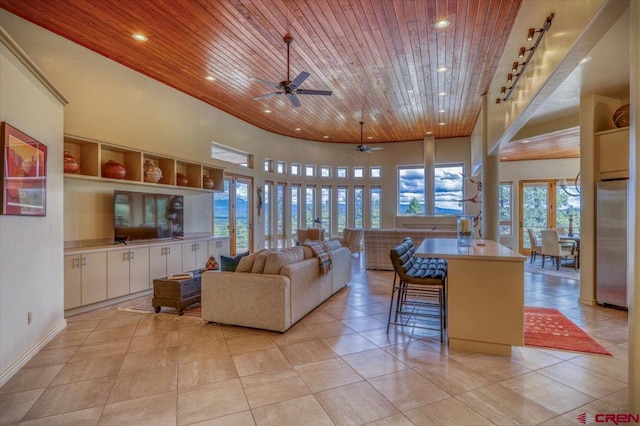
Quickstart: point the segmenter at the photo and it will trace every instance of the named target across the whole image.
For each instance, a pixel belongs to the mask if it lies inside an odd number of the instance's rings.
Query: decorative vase
[[[151,160],[146,160],[144,164],[144,178],[145,182],[157,183],[162,179],[163,175],[161,169],[155,165],[155,163]]]
[[[76,158],[72,156],[70,152],[68,151],[64,151],[64,157],[63,155],[64,163],[64,173],[75,173],[80,169],[80,165]]]
[[[208,175],[203,175],[203,188],[208,189],[213,189],[214,185],[214,182],[212,178]]]
[[[126,176],[126,170],[124,166],[117,162],[112,160],[110,160],[102,165],[102,176],[104,177],[118,179],[124,179]]]
[[[615,111],[613,115],[613,121],[617,128],[625,127],[629,126],[630,120],[630,103],[622,106]]]
[[[206,263],[206,269],[209,270],[218,270],[219,268],[219,266],[214,256],[210,256]]]
[[[176,184],[179,186],[187,186],[188,184],[188,177],[181,173],[177,173],[176,176]]]

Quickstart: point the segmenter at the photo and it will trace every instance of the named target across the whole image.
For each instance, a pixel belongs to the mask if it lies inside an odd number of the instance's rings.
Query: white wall
[[[518,194],[520,181],[523,180],[572,178],[576,176],[580,169],[580,158],[573,159],[565,159],[543,160],[500,162],[500,182],[513,182],[512,203],[512,225],[513,235],[508,237],[504,236],[500,238],[500,243],[517,251],[519,246],[518,224],[519,210]]]
[[[63,179],[62,174],[63,120],[63,105],[0,41],[0,121],[4,121],[47,146],[47,186],[46,217],[0,216],[0,387],[42,346],[64,326],[63,311]],[[32,312],[32,325],[27,323],[28,312]],[[4,22],[0,14],[0,32]]]

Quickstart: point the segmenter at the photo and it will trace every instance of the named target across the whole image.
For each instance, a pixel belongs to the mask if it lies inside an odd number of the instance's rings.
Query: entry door
[[[248,251],[253,245],[253,225],[251,213],[252,209],[251,195],[252,191],[252,178],[238,175],[227,175],[224,180],[224,192],[214,194],[214,236],[230,236],[230,252],[232,256],[242,252]]]
[[[519,210],[520,214],[519,227],[520,239],[519,237],[520,245],[519,250],[521,254],[530,254],[531,245],[527,229],[531,228],[539,239],[538,242],[541,242],[541,235],[540,231],[548,229],[550,221],[549,214],[549,206],[550,202],[549,197],[549,186],[548,181],[521,181],[520,184],[519,198],[520,204]]]

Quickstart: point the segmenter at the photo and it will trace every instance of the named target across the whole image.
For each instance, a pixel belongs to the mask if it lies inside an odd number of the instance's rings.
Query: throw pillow
[[[232,257],[221,255],[221,271],[235,271],[237,267],[240,260],[244,257],[249,255],[249,251],[239,254],[234,257]]]
[[[255,273],[262,274],[264,271],[265,264],[268,254],[274,251],[274,249],[268,249],[259,253],[256,257],[254,261],[253,265],[251,269],[251,273]]]
[[[342,246],[340,242],[336,240],[326,240],[328,241],[323,241],[323,244],[326,251],[329,252],[339,249]]]
[[[267,249],[261,249],[247,256],[241,258],[235,270],[237,272],[251,272],[257,256],[262,252]]]

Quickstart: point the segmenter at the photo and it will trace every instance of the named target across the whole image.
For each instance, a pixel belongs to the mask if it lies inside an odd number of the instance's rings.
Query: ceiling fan
[[[287,46],[287,79],[276,84],[256,77],[251,77],[251,80],[256,81],[278,90],[277,92],[270,93],[253,98],[253,100],[258,100],[268,98],[277,95],[284,94],[288,97],[294,108],[302,106],[297,96],[298,95],[315,95],[330,96],[333,91],[323,90],[301,89],[300,85],[311,75],[305,71],[302,72],[292,80],[290,80],[290,45],[294,38],[289,34],[285,34],[283,40]]]
[[[356,148],[357,151],[361,152],[370,153],[373,151],[385,149],[381,147],[370,147],[364,144],[363,141],[363,131],[364,121],[360,121],[359,123],[361,128],[360,131],[360,143]]]

